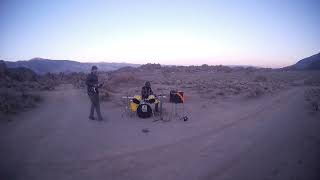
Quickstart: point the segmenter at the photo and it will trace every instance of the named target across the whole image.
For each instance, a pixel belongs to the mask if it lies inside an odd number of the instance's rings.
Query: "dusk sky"
[[[281,67],[293,64],[298,60],[320,52],[320,0],[257,0],[186,1],[163,0],[159,1],[146,0],[142,1],[133,1],[55,0],[0,0],[0,59],[13,61],[20,60],[26,60],[36,57],[55,59],[65,59],[90,62],[106,61],[108,62],[153,63],[187,65],[193,64],[198,65],[205,64],[216,65],[220,64],[229,65],[250,65],[266,67]]]

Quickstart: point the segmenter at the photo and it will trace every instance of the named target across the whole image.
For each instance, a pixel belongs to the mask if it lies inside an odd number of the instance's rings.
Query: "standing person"
[[[98,117],[99,122],[100,121],[104,120],[103,119],[101,115],[100,108],[99,95],[99,91],[98,89],[103,85],[98,83],[98,78],[97,73],[98,69],[97,66],[92,66],[91,71],[91,72],[87,77],[86,82],[87,88],[87,92],[91,101],[91,107],[90,112],[89,119],[94,120],[95,120],[94,113],[94,111],[95,109]]]

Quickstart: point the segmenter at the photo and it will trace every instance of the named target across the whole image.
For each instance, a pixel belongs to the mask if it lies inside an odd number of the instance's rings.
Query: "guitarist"
[[[86,82],[87,88],[87,92],[91,101],[91,106],[89,118],[90,120],[94,120],[96,119],[94,116],[94,111],[95,109],[98,117],[98,121],[102,121],[103,119],[101,115],[100,108],[99,95],[99,91],[98,89],[103,85],[98,83],[98,78],[97,73],[98,69],[97,66],[92,66],[91,71],[91,72],[87,77]]]

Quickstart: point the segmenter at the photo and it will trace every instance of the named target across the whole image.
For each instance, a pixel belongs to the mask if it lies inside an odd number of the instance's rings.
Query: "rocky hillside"
[[[286,68],[286,69],[295,70],[320,70],[320,53],[319,53],[317,54],[316,54],[312,56],[305,58],[299,61],[295,64]]]
[[[132,67],[136,67],[140,65],[135,64],[123,63],[108,63],[104,62],[98,63],[83,63],[75,61],[67,60],[54,60],[38,58],[34,58],[26,61],[18,61],[14,62],[10,61],[5,61],[7,67],[11,68],[22,67],[28,68],[32,70],[38,74],[44,74],[49,72],[52,73],[58,73],[62,72],[66,73],[73,72],[88,72],[92,66],[93,65],[97,65],[101,71],[109,71],[116,70],[120,68],[128,66]]]

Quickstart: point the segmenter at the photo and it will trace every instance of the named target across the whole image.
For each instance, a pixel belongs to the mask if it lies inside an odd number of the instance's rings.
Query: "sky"
[[[180,65],[199,65],[203,64],[216,65],[251,65],[265,67],[281,67],[293,64],[301,59],[320,52],[320,1],[316,0],[201,0],[194,1],[184,0],[160,0],[156,1],[150,0],[122,0],[113,1],[103,0],[99,1],[91,0],[0,0],[0,59],[12,61],[27,60],[36,57],[61,60],[65,59],[86,62],[125,62],[142,64],[147,63],[173,64]]]

